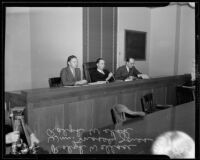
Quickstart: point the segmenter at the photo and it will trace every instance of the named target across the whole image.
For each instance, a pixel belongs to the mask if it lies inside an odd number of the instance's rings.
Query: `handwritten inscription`
[[[73,129],[71,125],[70,124],[68,129],[57,128],[51,129],[47,129],[46,131],[47,137],[48,135],[47,140],[51,145],[51,151],[55,154],[60,152],[61,150],[66,152],[70,154],[71,153],[81,154],[85,153],[94,152],[104,151],[108,154],[111,153],[113,154],[122,149],[125,150],[130,150],[137,146],[138,143],[146,143],[149,141],[153,141],[153,139],[149,138],[133,138],[134,132],[132,128],[126,128],[121,130],[119,129],[102,129],[100,130],[95,128],[93,129],[88,130],[82,129]]]

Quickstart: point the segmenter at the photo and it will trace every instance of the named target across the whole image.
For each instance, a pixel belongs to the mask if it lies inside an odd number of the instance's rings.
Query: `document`
[[[72,88],[79,87],[79,85],[75,85],[77,86],[63,86],[67,88]]]
[[[142,78],[143,79],[149,79],[149,76],[146,74],[138,74],[137,76]]]
[[[96,82],[88,83],[88,85],[92,85],[105,84],[108,82],[106,81],[98,81]]]

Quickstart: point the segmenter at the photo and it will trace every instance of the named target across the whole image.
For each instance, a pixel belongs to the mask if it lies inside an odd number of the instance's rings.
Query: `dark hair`
[[[103,58],[99,58],[96,60],[96,64],[99,63],[100,60],[105,60]]]
[[[126,57],[126,62],[129,62],[131,58],[132,59],[135,59],[132,57]]]
[[[70,60],[71,62],[71,59],[76,58],[77,60],[77,57],[73,55],[70,55],[67,60],[67,64]]]

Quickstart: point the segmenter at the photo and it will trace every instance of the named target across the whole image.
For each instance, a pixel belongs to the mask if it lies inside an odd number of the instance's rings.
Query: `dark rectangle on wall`
[[[129,30],[125,30],[125,58],[129,57],[133,57],[136,60],[145,60],[146,58],[146,53],[145,55],[146,47],[146,32],[137,31]]]
[[[109,69],[107,70],[112,71],[113,69],[113,60],[114,56],[113,51],[114,46],[113,45],[114,40],[113,33],[114,32],[113,28],[115,24],[112,23],[114,23],[113,18],[113,8],[111,7],[102,7],[102,56],[106,61],[106,69]]]
[[[101,36],[101,21],[100,17],[101,15],[101,11],[100,7],[90,7],[89,10],[89,30],[88,28],[89,32],[89,62],[94,61],[101,56],[100,50]]]

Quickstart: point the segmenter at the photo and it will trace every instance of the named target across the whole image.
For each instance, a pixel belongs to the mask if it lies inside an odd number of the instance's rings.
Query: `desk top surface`
[[[190,75],[188,74],[184,74],[186,75],[171,76],[167,76],[159,77],[148,79],[138,79],[131,81],[117,81],[107,84],[100,84],[92,85],[88,84],[80,86],[67,86],[63,87],[47,88],[42,88],[30,89],[24,90],[21,92],[32,93],[39,92],[44,91],[42,92],[48,91],[65,90],[66,90],[66,88],[70,91],[72,91],[79,90],[83,88],[83,89],[90,88],[99,88],[112,87],[122,85],[128,85],[146,83],[151,83],[159,81],[161,82],[164,81],[173,80],[185,77],[190,79]]]
[[[99,96],[103,94],[108,94],[112,93],[114,94],[125,91],[126,90],[133,90],[134,88],[134,91],[139,90],[146,88],[152,88],[162,86],[171,86],[182,83],[190,79],[190,75],[181,75],[177,76],[170,76],[158,78],[146,79],[141,79],[133,81],[127,82],[115,82],[107,84],[88,85],[75,87],[68,87],[48,88],[42,88],[23,90],[20,92],[22,93],[17,95],[20,96],[25,99],[26,102],[31,102],[48,101],[54,99],[59,99],[69,97],[67,98],[74,97],[82,97],[84,100],[84,97],[93,96]],[[13,92],[6,92],[6,96],[7,94],[8,96],[12,94],[18,96]]]

